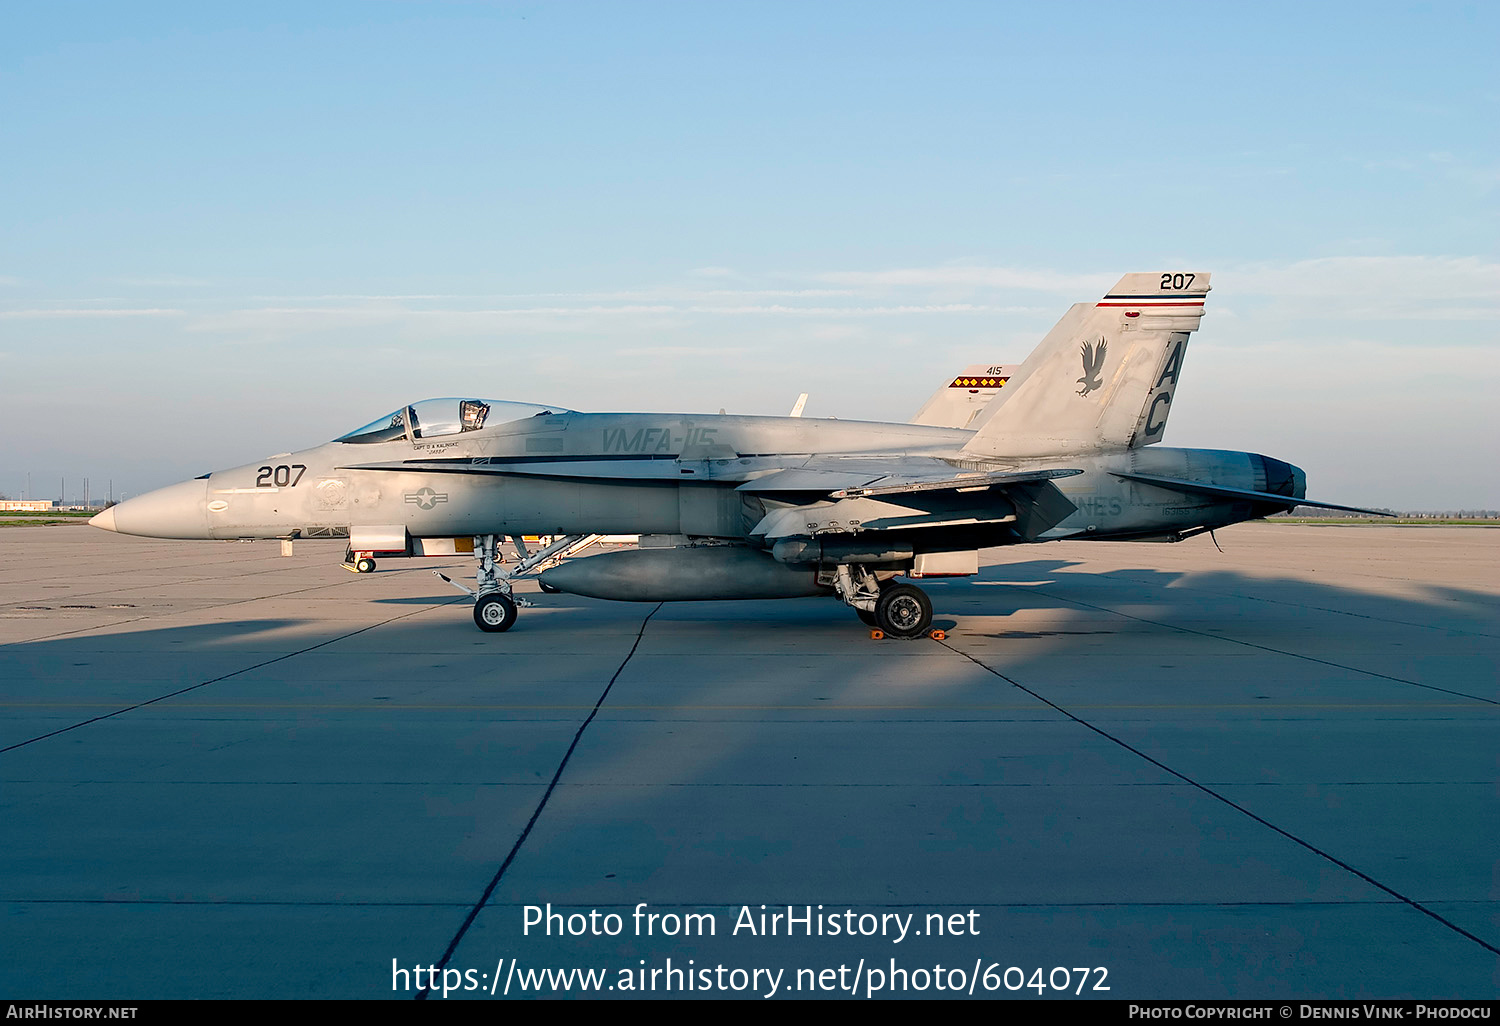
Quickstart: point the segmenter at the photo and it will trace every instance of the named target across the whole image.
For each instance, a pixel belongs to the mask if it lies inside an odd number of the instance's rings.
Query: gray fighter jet
[[[896,638],[918,637],[931,629],[932,604],[919,586],[899,580],[975,575],[979,548],[1062,539],[1173,541],[1301,505],[1355,509],[1306,500],[1304,472],[1288,463],[1253,453],[1154,447],[1162,439],[1191,333],[1199,327],[1210,282],[1206,272],[1127,274],[1100,302],[1074,305],[1021,366],[953,379],[959,401],[908,424],[733,415],[580,413],[557,406],[458,398],[414,402],[326,444],[210,474],[130,499],[92,518],[93,525],[126,534],[187,539],[348,537],[350,557],[361,571],[373,569],[375,556],[473,553],[478,561],[473,619],[483,631],[508,631],[525,601],[511,592],[514,580],[537,573],[543,590],[628,601],[742,599],[829,595],[849,605],[864,622]],[[559,561],[598,535],[641,535],[639,548]],[[514,537],[520,558],[505,565],[499,543]],[[529,534],[558,540],[534,552],[520,539]]]

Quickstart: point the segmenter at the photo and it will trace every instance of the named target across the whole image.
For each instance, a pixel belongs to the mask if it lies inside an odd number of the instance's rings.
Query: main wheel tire
[[[859,619],[867,626],[873,628],[879,628],[880,624],[874,612],[856,608],[855,611]]]
[[[900,584],[884,588],[878,601],[875,614],[878,627],[891,637],[908,639],[922,636],[930,628],[932,620],[932,605],[924,591],[912,585]]]
[[[481,597],[476,603],[473,609],[473,614],[476,625],[482,630],[488,632],[506,632],[516,623],[518,612],[515,602],[501,592]]]
[[[367,557],[362,557],[354,564],[358,573],[372,573],[376,567],[376,563],[374,559]]]

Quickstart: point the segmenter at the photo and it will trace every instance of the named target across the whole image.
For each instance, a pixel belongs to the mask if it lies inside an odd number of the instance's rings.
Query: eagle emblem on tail
[[[1076,380],[1083,386],[1077,394],[1085,397],[1092,391],[1102,387],[1102,381],[1099,375],[1106,359],[1107,345],[1102,335],[1095,344],[1084,343],[1081,347],[1083,376]]]

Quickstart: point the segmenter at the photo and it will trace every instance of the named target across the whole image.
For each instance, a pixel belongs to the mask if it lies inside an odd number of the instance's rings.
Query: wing
[[[760,476],[739,486],[738,491],[789,497],[814,493],[818,498],[841,499],[947,491],[971,493],[993,488],[1073,476],[1083,472],[1072,468],[1014,472],[987,472],[962,470],[941,459],[917,457],[892,457],[876,458],[860,457],[820,457],[808,460],[803,465]]]
[[[941,531],[955,539],[953,547],[973,547],[969,541],[982,535],[993,538],[986,545],[1019,537],[1032,540],[1070,515],[1076,508],[1051,482],[1083,472],[1075,468],[1012,472],[978,472],[961,470],[942,460],[917,457],[888,457],[881,460],[821,457],[803,466],[761,476],[738,487],[767,501],[768,511],[750,534],[772,544],[784,540],[833,535],[859,536],[861,543],[878,544],[881,532],[893,537],[916,531]]]

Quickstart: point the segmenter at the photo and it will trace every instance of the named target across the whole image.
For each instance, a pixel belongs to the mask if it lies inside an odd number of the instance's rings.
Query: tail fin
[[[976,433],[962,452],[979,457],[1023,457],[1077,454],[1136,447],[1161,441],[1190,333],[1199,326],[1211,278],[1207,272],[1128,273],[1098,304],[1075,304],[1049,333],[975,423]]]
[[[969,428],[1018,369],[1018,365],[974,364],[948,381],[935,392],[913,418],[910,423],[918,425],[963,428]]]

